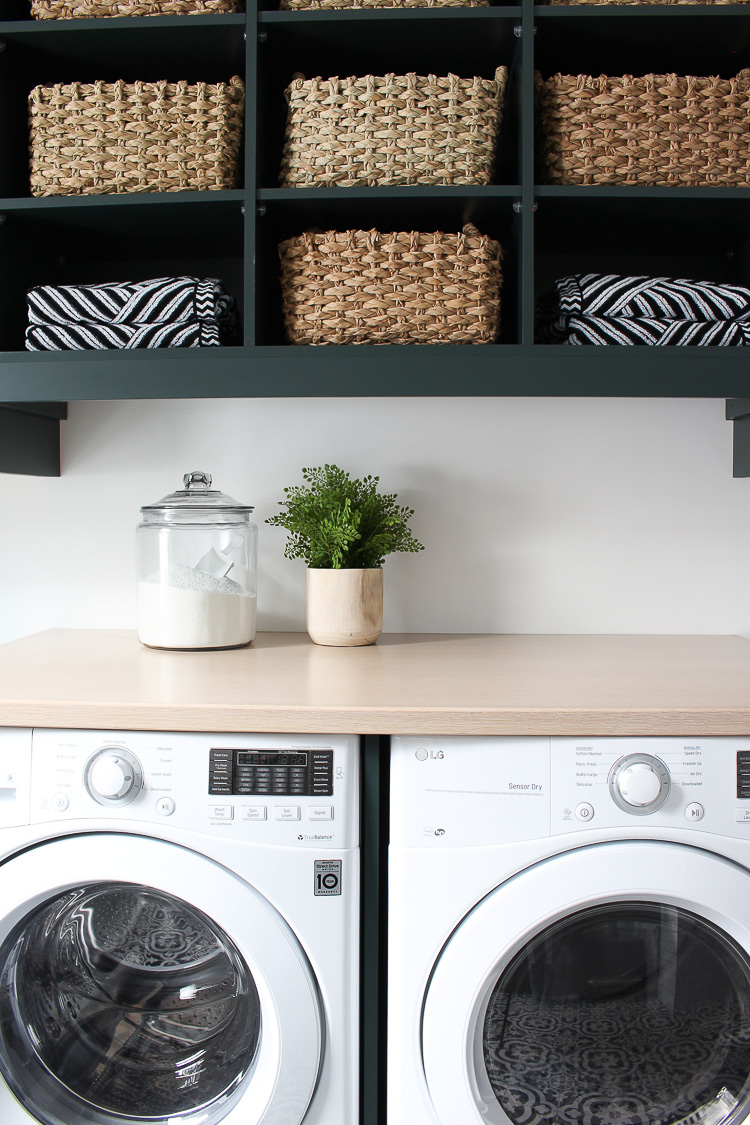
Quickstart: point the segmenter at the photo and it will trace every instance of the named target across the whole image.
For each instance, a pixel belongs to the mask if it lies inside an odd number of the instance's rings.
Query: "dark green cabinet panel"
[[[277,11],[274,0],[249,3],[246,15],[33,22],[25,0],[0,0],[0,400],[10,404],[82,399],[197,397],[421,395],[546,395],[750,397],[750,368],[743,349],[659,348],[570,348],[540,343],[535,323],[537,303],[558,276],[589,271],[666,274],[750,285],[750,189],[548,187],[538,182],[535,166],[534,71],[608,73],[666,72],[731,75],[741,68],[750,51],[750,12],[743,6],[534,6],[532,2],[480,8]],[[285,343],[278,276],[277,242],[308,228],[456,229],[470,221],[503,244],[502,332],[497,345],[293,347]],[[424,72],[491,76],[499,63],[508,66],[509,80],[495,182],[489,187],[286,189],[277,186],[285,115],[284,89],[293,75]],[[37,82],[126,78],[222,81],[235,74],[245,78],[247,100],[242,182],[236,191],[32,199],[28,189],[26,97]],[[179,273],[221,278],[238,303],[239,325],[230,347],[172,352],[30,353],[24,349],[25,289],[34,284],[136,279]]]

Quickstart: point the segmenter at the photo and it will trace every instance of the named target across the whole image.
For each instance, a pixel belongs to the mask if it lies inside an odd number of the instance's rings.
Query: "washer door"
[[[621,842],[589,846],[539,863],[491,892],[457,927],[437,961],[426,993],[422,1021],[424,1075],[442,1125],[480,1121],[497,1125],[714,1125],[745,1120],[750,1110],[750,873],[726,860],[696,848],[667,843]]]
[[[252,887],[220,865],[183,847],[138,836],[98,834],[67,838],[33,847],[0,866],[0,1063],[0,1119],[4,1125],[35,1119],[46,1125],[136,1125],[213,1125],[223,1119],[249,1125],[299,1125],[315,1090],[321,1062],[323,1023],[315,978],[296,937],[275,909]]]

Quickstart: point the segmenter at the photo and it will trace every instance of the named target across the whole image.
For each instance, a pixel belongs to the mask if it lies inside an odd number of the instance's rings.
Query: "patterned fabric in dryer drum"
[[[542,338],[549,342],[573,344],[744,346],[750,345],[750,289],[734,285],[657,277],[588,274],[571,276],[555,281],[555,292],[539,303]]]
[[[59,350],[219,346],[221,330],[229,330],[233,326],[235,309],[234,299],[226,295],[219,280],[178,277],[143,281],[85,285],[38,286],[27,292],[28,326],[25,343],[29,350]]]

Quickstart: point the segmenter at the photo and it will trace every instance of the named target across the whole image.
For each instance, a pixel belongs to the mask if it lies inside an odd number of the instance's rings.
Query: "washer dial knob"
[[[654,812],[661,808],[668,798],[671,786],[671,781],[668,769],[662,761],[654,756],[646,754],[630,754],[619,759],[612,768],[609,778],[609,788],[614,801],[624,811],[637,815],[646,815]]]
[[[107,806],[128,804],[136,797],[141,788],[143,779],[141,764],[129,750],[106,746],[90,758],[85,767],[84,776],[85,785],[91,797],[100,804]]]

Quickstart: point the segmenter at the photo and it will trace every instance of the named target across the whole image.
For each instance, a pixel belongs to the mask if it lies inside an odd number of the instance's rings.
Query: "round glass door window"
[[[0,949],[0,1067],[17,1097],[40,1121],[54,1125],[58,1122],[216,1122],[231,1108],[237,1090],[252,1069],[260,1034],[260,1002],[251,973],[231,940],[204,914],[182,900],[145,886],[113,882],[75,889],[48,901],[16,927]]]
[[[493,990],[480,1029],[482,1059],[491,1091],[512,1125],[714,1125],[747,1110],[750,1070],[750,963],[744,952],[717,928],[685,910],[655,905],[626,903],[589,908],[549,927],[529,942],[504,971]]]

